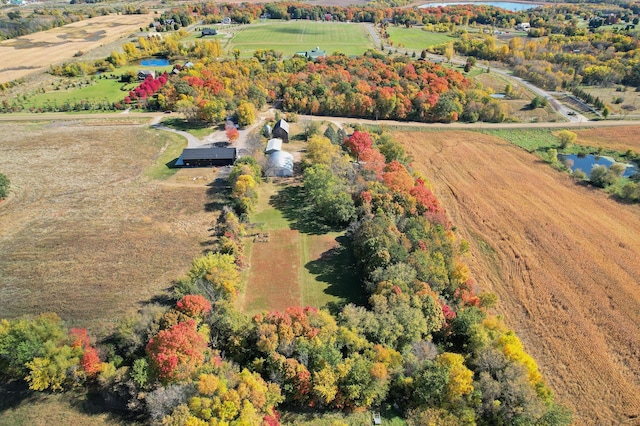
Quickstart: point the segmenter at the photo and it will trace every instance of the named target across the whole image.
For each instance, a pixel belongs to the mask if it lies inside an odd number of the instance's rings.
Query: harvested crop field
[[[495,292],[500,298],[498,309],[521,338],[526,348],[536,359],[546,379],[562,402],[567,404],[574,410],[576,424],[606,425],[619,424],[637,424],[640,418],[640,214],[640,206],[617,203],[601,191],[577,184],[567,175],[554,170],[534,156],[495,137],[472,132],[446,131],[440,132],[394,134],[414,158],[414,167],[427,175],[463,238],[470,240],[472,256],[467,260],[481,287]]]
[[[590,146],[616,150],[624,152],[630,149],[640,154],[640,138],[637,137],[640,133],[640,126],[624,126],[622,127],[615,127],[579,130],[573,131],[578,135],[577,144]]]
[[[211,200],[207,193],[208,179],[192,180],[183,184],[174,176],[173,183],[143,178],[143,172],[169,144],[187,144],[178,136],[152,129],[133,120],[115,122],[88,123],[77,121],[30,124],[4,123],[0,143],[0,170],[11,179],[14,195],[0,206],[0,318],[13,317],[23,314],[54,311],[74,326],[86,326],[97,336],[109,332],[115,320],[135,310],[158,295],[188,270],[191,260],[201,254],[214,218],[204,207]]]
[[[0,57],[9,58],[0,68],[0,83],[16,80],[35,72],[43,71],[53,64],[72,59],[77,52],[81,51],[85,52],[110,43],[128,35],[138,32],[141,27],[147,27],[154,17],[150,14],[132,15],[113,15],[101,16],[76,22],[65,26],[0,42]]]

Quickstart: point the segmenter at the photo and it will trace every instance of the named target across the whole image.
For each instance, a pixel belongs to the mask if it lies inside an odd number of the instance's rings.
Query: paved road
[[[373,125],[383,125],[398,127],[415,127],[450,129],[466,129],[470,130],[479,129],[529,128],[564,128],[626,126],[640,126],[640,120],[612,120],[564,122],[514,123],[487,123],[483,122],[471,123],[454,122],[446,124],[388,120],[378,120],[342,117],[298,115],[300,120],[330,121],[336,123],[359,123]],[[72,121],[97,119],[112,119],[116,124],[118,119],[129,118],[147,118],[152,126],[155,120],[167,116],[161,113],[141,113],[136,112],[125,115],[110,113],[69,114],[57,113],[29,114],[0,114],[0,122],[23,121],[46,121],[67,120]],[[270,113],[260,113],[258,122],[251,127],[257,127],[268,117]]]

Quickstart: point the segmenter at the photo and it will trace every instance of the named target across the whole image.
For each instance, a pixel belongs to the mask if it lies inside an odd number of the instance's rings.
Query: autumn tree
[[[188,379],[192,374],[204,361],[207,343],[203,336],[197,331],[195,320],[186,321],[179,323],[168,329],[162,330],[150,340],[146,347],[146,352],[151,366],[157,374],[158,379],[165,383]]]
[[[562,130],[557,135],[561,149],[565,149],[576,141],[577,137],[577,134],[568,130]]]
[[[238,107],[237,112],[238,124],[243,127],[251,125],[256,119],[256,109],[253,103],[245,101],[242,101]]]
[[[372,145],[372,140],[370,136],[367,132],[355,131],[350,137],[345,140],[345,145],[349,150],[356,158],[356,162],[360,161],[359,160],[359,156],[365,151],[371,149]]]
[[[234,142],[238,139],[239,135],[239,133],[235,126],[234,127],[233,123],[226,123],[225,126],[225,133],[228,140],[233,143]]]

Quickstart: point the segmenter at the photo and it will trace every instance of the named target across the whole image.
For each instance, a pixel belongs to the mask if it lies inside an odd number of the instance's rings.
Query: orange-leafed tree
[[[190,317],[195,318],[200,318],[211,312],[212,307],[210,302],[202,295],[195,295],[191,294],[183,297],[176,303],[176,309]]]
[[[168,329],[162,330],[147,343],[146,352],[151,365],[163,383],[188,379],[200,365],[204,362],[207,343],[203,336],[197,330],[195,320],[188,321],[179,323]]]

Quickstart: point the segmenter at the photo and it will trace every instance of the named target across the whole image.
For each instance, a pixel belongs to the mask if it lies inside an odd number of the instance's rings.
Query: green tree
[[[10,182],[9,178],[5,175],[1,173],[0,174],[0,200],[4,199],[8,196],[10,187]]]

